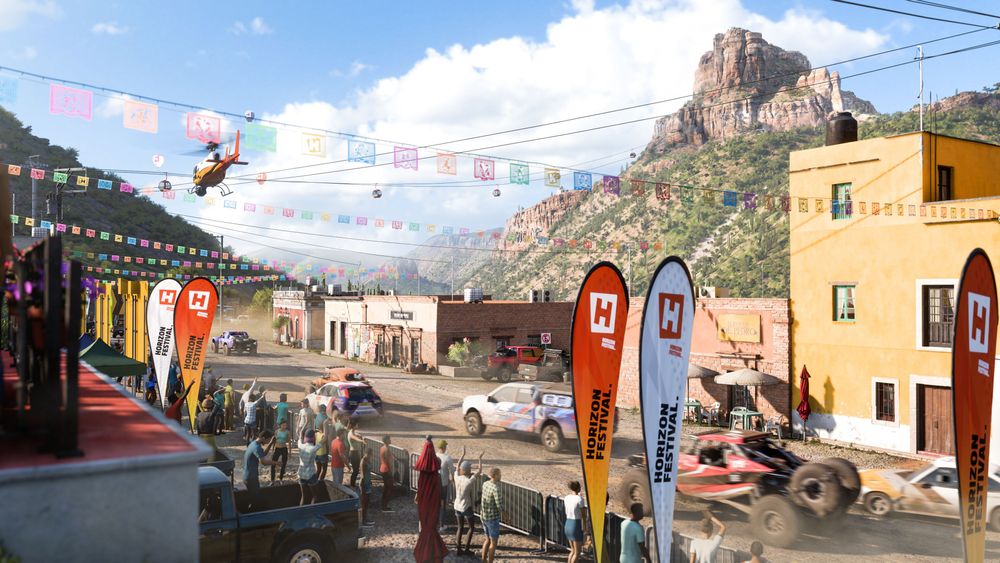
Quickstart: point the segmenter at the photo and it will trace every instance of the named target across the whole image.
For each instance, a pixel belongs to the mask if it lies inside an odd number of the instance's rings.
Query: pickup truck
[[[525,381],[554,382],[568,381],[571,374],[569,356],[561,350],[546,348],[541,361],[537,363],[523,363],[518,366],[518,376]]]
[[[487,369],[481,375],[487,381],[495,376],[499,382],[504,383],[510,382],[513,374],[518,373],[518,369],[521,364],[537,364],[541,362],[544,354],[543,349],[533,346],[508,346],[499,349],[487,357]]]
[[[235,491],[229,479],[215,467],[200,467],[198,473],[200,493],[199,516],[199,542],[200,560],[207,562],[247,562],[292,563],[304,561],[325,563],[337,558],[346,561],[365,542],[360,532],[360,504],[358,496],[350,489],[323,480],[317,503],[300,506],[300,487],[296,482],[260,488],[259,507],[250,511],[246,491]]]
[[[211,342],[213,349],[216,353],[222,352],[227,355],[229,355],[234,352],[244,352],[253,355],[257,355],[257,340],[250,337],[248,333],[244,331],[225,331],[220,336],[212,338]]]

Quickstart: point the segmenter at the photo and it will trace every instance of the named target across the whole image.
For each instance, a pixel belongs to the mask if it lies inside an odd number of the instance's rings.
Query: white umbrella
[[[744,368],[738,370],[719,375],[714,378],[715,383],[726,385],[755,386],[761,386],[781,384],[785,382],[774,376],[749,368]]]
[[[687,378],[690,379],[708,377],[719,375],[719,372],[705,367],[690,363],[687,372]]]

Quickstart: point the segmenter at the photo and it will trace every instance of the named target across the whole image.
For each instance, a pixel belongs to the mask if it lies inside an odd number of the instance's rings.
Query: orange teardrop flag
[[[619,270],[611,263],[603,262],[594,266],[584,279],[574,310],[571,346],[572,357],[574,406],[581,460],[596,553],[598,561],[602,561],[605,516],[609,467],[611,457],[615,407],[625,328],[629,304],[624,280]]]
[[[977,248],[970,255],[963,270],[959,287],[954,326],[953,353],[953,410],[962,533],[965,561],[970,562],[984,561],[989,463],[998,317],[997,289],[992,265],[984,251]]]
[[[209,279],[202,277],[191,279],[183,288],[177,299],[174,312],[174,331],[182,381],[186,389],[188,384],[193,383],[192,391],[187,395],[187,401],[190,423],[193,431],[197,406],[199,402],[203,368],[218,298],[215,286]]]

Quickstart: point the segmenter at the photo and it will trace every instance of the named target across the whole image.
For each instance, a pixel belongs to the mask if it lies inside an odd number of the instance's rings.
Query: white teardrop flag
[[[167,399],[167,386],[171,361],[175,347],[174,328],[174,309],[177,298],[182,288],[181,283],[175,279],[169,278],[160,281],[151,289],[146,311],[147,335],[152,356],[158,391],[164,409],[168,408]]]

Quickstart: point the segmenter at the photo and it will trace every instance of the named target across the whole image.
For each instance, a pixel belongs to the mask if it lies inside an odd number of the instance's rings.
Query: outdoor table
[[[752,429],[754,428],[753,423],[754,419],[758,420],[763,427],[763,413],[755,411],[751,411],[744,407],[737,407],[732,410],[730,414],[730,426],[731,430],[736,428],[736,423],[739,419],[741,423],[741,428],[745,430]]]
[[[702,406],[699,400],[691,400],[685,402],[685,420],[691,420],[700,421],[701,419]]]

